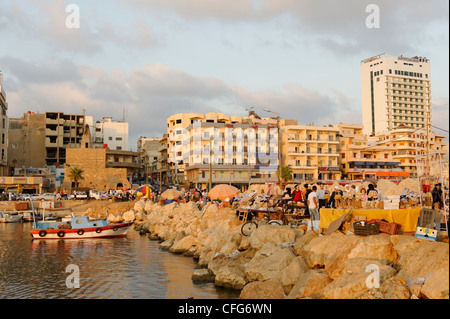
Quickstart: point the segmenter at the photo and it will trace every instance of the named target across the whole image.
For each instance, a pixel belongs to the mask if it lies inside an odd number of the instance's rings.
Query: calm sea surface
[[[205,299],[224,299],[237,298],[238,294],[232,291],[216,288],[212,283],[202,284],[193,284],[191,277],[196,265],[192,258],[173,254],[159,249],[159,243],[151,240],[131,229],[125,238],[69,240],[33,240],[30,234],[32,223],[18,223],[10,224],[0,223],[0,299],[130,299],[134,298],[145,299],[182,299],[186,298]],[[79,288],[68,288],[66,282],[73,284],[74,269],[79,268]]]

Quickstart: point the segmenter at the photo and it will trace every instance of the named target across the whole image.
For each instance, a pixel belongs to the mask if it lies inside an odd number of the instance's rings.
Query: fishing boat
[[[18,213],[19,212],[5,212],[0,211],[0,222],[7,223],[14,223],[21,222],[23,219],[23,215]]]
[[[117,224],[112,224],[107,221],[109,220],[92,220],[87,216],[70,216],[72,217],[67,217],[60,221],[46,220],[34,222],[32,227],[31,234],[34,239],[71,239],[94,238],[117,237],[125,237],[128,231],[133,224],[133,222],[128,222]]]

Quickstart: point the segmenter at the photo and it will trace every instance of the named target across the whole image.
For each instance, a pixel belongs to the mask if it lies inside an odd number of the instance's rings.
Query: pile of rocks
[[[346,235],[338,231],[326,236],[286,226],[263,225],[256,229],[251,236],[243,236],[240,231],[242,223],[231,208],[219,208],[214,204],[209,204],[200,211],[192,201],[185,204],[172,203],[164,206],[148,202],[139,201],[133,208],[119,216],[110,214],[109,219],[128,220],[134,218],[139,231],[146,233],[152,239],[161,241],[160,248],[195,258],[201,268],[194,271],[192,279],[196,281],[212,281],[218,286],[241,290],[240,299],[259,298],[311,298],[334,299],[402,299],[419,298],[442,299],[449,298],[449,244],[415,238],[410,235],[395,235],[381,234],[367,237],[352,235]]]

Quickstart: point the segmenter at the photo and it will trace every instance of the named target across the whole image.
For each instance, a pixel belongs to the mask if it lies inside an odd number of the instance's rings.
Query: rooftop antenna
[[[87,109],[83,107],[82,110],[82,115],[85,115],[86,110]]]
[[[127,111],[125,107],[123,109],[123,121],[124,123],[127,117]]]

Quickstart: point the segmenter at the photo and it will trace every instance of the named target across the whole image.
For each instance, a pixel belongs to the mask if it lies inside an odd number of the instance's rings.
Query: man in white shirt
[[[320,187],[317,191],[318,202],[319,204],[319,208],[324,207],[326,203],[325,202],[324,196],[325,194],[324,184],[322,183],[320,183]]]
[[[318,199],[317,194],[317,187],[314,185],[312,188],[312,190],[308,196],[308,204],[309,212],[311,217],[311,221],[317,220],[317,222],[320,218],[319,211]]]

